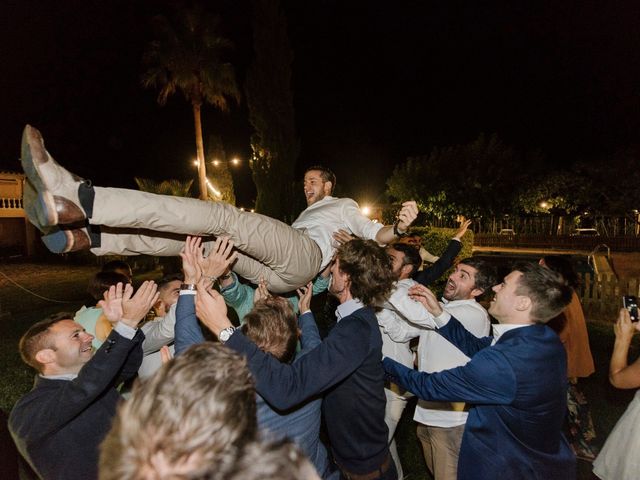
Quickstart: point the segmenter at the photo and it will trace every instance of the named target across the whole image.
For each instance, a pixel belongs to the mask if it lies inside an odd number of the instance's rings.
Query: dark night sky
[[[470,142],[481,132],[494,133],[521,150],[542,150],[550,167],[603,155],[640,141],[640,4],[636,1],[606,2],[576,1],[510,2],[291,0],[284,2],[294,54],[293,77],[297,126],[302,148],[297,170],[319,162],[335,169],[344,192],[363,202],[377,198],[394,166],[408,156],[429,153],[433,147]],[[195,155],[191,107],[177,94],[164,108],[155,104],[155,93],[139,85],[141,50],[149,37],[147,17],[158,10],[157,1],[22,0],[3,2],[0,11],[0,54],[3,64],[0,94],[0,170],[17,170],[21,129],[28,122],[42,130],[49,149],[62,164],[99,185],[133,186],[132,177],[187,178],[196,174],[189,162]],[[223,115],[210,107],[203,111],[205,134],[220,132],[229,153],[248,158],[250,129],[244,104]],[[248,0],[226,0],[218,3],[229,36],[235,43],[234,60],[241,82],[252,51]],[[247,163],[236,177],[241,189],[241,203],[248,204],[252,197]]]

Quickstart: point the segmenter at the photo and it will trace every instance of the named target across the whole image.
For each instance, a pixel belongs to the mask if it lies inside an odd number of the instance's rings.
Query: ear
[[[412,266],[410,265],[403,265],[401,269],[401,274],[409,276],[411,272],[412,268]]]
[[[41,364],[45,365],[53,363],[55,360],[55,353],[53,349],[46,348],[39,351],[35,354],[35,360]]]
[[[333,189],[333,185],[331,181],[328,181],[323,184],[323,189],[325,194],[327,195],[331,195]]]
[[[519,295],[515,306],[517,311],[525,311],[530,310],[532,306],[532,302],[530,297],[522,295],[520,297]]]
[[[483,289],[475,288],[470,292],[471,297],[474,298],[481,296],[484,292],[484,290]]]

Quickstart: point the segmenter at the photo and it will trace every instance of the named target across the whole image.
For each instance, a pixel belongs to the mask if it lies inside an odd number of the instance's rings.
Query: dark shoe
[[[31,214],[37,218],[37,224],[32,221],[38,228],[62,224],[71,224],[85,220],[86,216],[79,199],[78,189],[83,180],[67,171],[56,162],[45,149],[43,139],[39,131],[27,124],[23,132],[21,152],[21,162],[24,170],[31,184],[37,193],[36,199],[31,201]]]
[[[91,248],[91,241],[86,228],[78,228],[74,229],[61,229],[51,230],[51,233],[42,236],[42,240],[47,248],[54,253],[68,253],[68,252],[84,250]]]

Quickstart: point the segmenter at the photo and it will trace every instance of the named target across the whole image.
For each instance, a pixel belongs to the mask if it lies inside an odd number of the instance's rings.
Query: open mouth
[[[86,347],[81,350],[83,352],[91,351],[92,347],[91,345],[90,345]]]

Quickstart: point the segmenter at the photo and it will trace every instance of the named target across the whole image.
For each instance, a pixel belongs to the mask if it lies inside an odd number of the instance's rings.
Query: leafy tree
[[[252,156],[250,163],[254,182],[257,188],[256,211],[273,217],[284,219],[292,215],[294,170],[299,150],[299,145],[295,131],[293,99],[291,88],[291,65],[293,61],[293,54],[288,40],[286,20],[278,2],[274,0],[253,0],[253,34],[255,56],[247,74],[245,89],[250,121],[255,131],[251,138]]]
[[[161,15],[155,16],[152,21],[156,37],[148,44],[143,59],[146,70],[142,77],[142,84],[148,88],[155,88],[159,90],[157,100],[160,105],[165,105],[168,98],[179,89],[192,106],[194,120],[198,163],[200,198],[208,199],[201,118],[201,109],[203,104],[211,104],[225,112],[228,108],[228,97],[239,102],[240,95],[232,65],[223,61],[223,53],[231,46],[231,42],[220,35],[220,21],[218,17],[205,11],[201,4],[191,8],[178,9],[171,18]]]
[[[572,215],[588,209],[593,191],[593,185],[591,179],[575,171],[556,171],[533,177],[526,183],[517,196],[516,205],[520,211],[527,214],[536,213],[546,213],[551,210],[559,214]]]
[[[408,159],[406,163],[396,167],[392,176],[387,182],[387,193],[394,199],[415,198],[425,212],[440,218],[446,217],[450,218],[458,214],[468,217],[476,217],[484,215],[495,215],[513,212],[515,188],[526,176],[525,165],[535,165],[539,160],[539,154],[531,154],[523,155],[501,141],[496,134],[489,136],[481,134],[477,139],[468,144],[436,148],[428,155]]]
[[[158,182],[150,179],[135,177],[134,179],[140,190],[147,192],[165,195],[184,197],[190,197],[193,180],[182,181],[174,179],[171,179]]]

